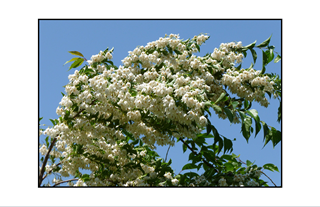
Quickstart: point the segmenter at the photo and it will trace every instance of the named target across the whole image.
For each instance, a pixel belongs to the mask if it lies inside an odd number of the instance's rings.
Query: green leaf
[[[175,53],[179,55],[183,55],[182,54],[180,51],[176,50],[174,50]]]
[[[192,169],[196,169],[197,167],[198,166],[192,163],[187,163],[189,164],[184,165],[182,169],[183,170]]]
[[[254,64],[252,62],[250,66],[248,69],[249,71],[252,67],[253,69]]]
[[[205,142],[205,138],[201,137],[198,137],[194,139],[194,141],[197,145],[201,147]]]
[[[268,51],[263,51],[262,49],[263,57],[263,61],[262,59],[263,65],[267,65],[268,63],[269,56]]]
[[[220,112],[221,114],[222,110],[218,105],[212,104],[212,108],[215,109],[219,114]]]
[[[221,93],[220,97],[215,101],[215,105],[216,104],[226,97],[226,93]]]
[[[255,63],[256,63],[257,55],[256,51],[254,49],[250,49],[250,51],[251,51],[254,62]]]
[[[90,176],[87,174],[83,174],[81,177],[81,179],[85,182],[89,181],[90,180]]]
[[[213,151],[205,151],[204,150],[203,155],[206,159],[208,161],[210,161],[214,163],[216,162],[215,157],[216,159],[215,154]]]
[[[236,67],[236,70],[240,70],[242,65],[241,63],[240,65]]]
[[[214,136],[214,141],[213,146],[215,146],[217,142],[218,143],[219,143],[218,153],[220,153],[223,147],[223,141],[218,132],[216,128],[212,125],[211,126]]]
[[[273,52],[275,47],[274,46],[270,46],[268,49],[270,50],[266,51],[266,52],[268,56],[268,63],[269,63],[273,60],[274,56],[274,52]]]
[[[209,135],[211,131],[211,125],[212,124],[208,123],[206,128],[207,132],[206,134]]]
[[[211,134],[208,134],[205,133],[201,134],[197,134],[197,139],[200,138],[213,138],[215,137]]]
[[[197,49],[199,53],[200,51],[200,46],[197,44],[195,44],[195,45]]]
[[[82,58],[78,58],[69,68],[70,71],[72,68],[75,68],[81,65],[84,61],[84,59]]]
[[[114,66],[113,62],[107,59],[107,58],[103,60],[102,59],[101,63],[108,63],[112,65],[113,66]]]
[[[263,48],[261,47],[266,47],[269,43],[271,39],[272,35],[271,36],[260,44],[255,47]]]
[[[256,41],[244,47],[245,48],[250,49],[254,47],[256,43]]]
[[[265,64],[264,66],[263,64],[262,70],[260,74],[264,74],[266,70]]]
[[[276,55],[278,56],[274,59],[274,63],[276,63],[280,61],[281,60],[281,56],[280,55]]]
[[[253,163],[251,161],[247,160],[246,163],[246,164],[249,168]]]
[[[267,170],[269,170],[273,172],[275,171],[279,172],[279,171],[276,165],[269,163],[264,165],[263,164],[263,168]]]
[[[256,129],[255,138],[256,136],[261,129],[260,119],[258,115],[258,113],[256,109],[252,109],[245,112],[248,113],[253,119],[254,117],[255,123],[255,127]]]
[[[247,141],[247,143],[250,137],[250,133],[251,129],[252,121],[251,117],[247,116],[245,116],[244,121],[242,123],[242,128],[241,126],[243,136],[244,136]]]
[[[272,134],[272,133],[269,129],[266,123],[262,121],[261,120],[264,132],[264,139],[265,143],[264,145],[265,147],[267,143],[271,140]]]
[[[49,119],[54,126],[56,125],[56,124],[55,120]]]
[[[187,146],[184,144],[182,145],[183,149],[183,153],[187,150]]]
[[[220,159],[224,159],[230,161],[233,159],[232,155],[227,155],[225,154],[221,156]]]
[[[247,100],[244,100],[244,109],[247,110],[251,108],[252,102]]]
[[[232,105],[234,109],[239,105],[239,102],[238,101],[234,101],[233,103],[232,101]]]
[[[230,152],[234,151],[233,150],[233,144],[231,140],[224,137],[224,154],[229,151]]]
[[[278,118],[277,120],[280,124],[282,113],[282,103],[280,100],[280,104],[278,108]]]
[[[76,51],[67,51],[73,55],[75,55],[79,56],[84,57],[80,52]]]
[[[242,51],[243,54],[246,59],[247,53],[246,51]]]
[[[66,62],[64,65],[70,62],[74,61],[78,59],[76,56],[75,58],[73,58]]]
[[[233,114],[229,109],[225,107],[224,109],[223,107],[223,109],[227,115],[228,119],[229,119],[230,123],[233,123],[233,118],[234,120]]]
[[[274,148],[281,140],[282,139],[281,132],[277,130],[273,127],[271,129],[272,132],[272,136],[271,140],[272,138],[273,148]]]
[[[253,118],[255,122],[256,132],[255,137],[257,137],[257,135],[261,129],[260,119],[258,115],[258,111],[256,117],[253,113],[252,115],[250,113],[251,118],[252,116]],[[256,109],[251,109],[254,110]]]
[[[243,123],[246,116],[244,112],[242,111],[238,111],[241,119],[242,121]]]
[[[260,121],[257,110],[256,109],[252,109],[245,112],[249,113],[248,114],[258,121]]]
[[[249,107],[249,105],[248,100],[245,100],[244,103],[244,107],[246,111]]]
[[[225,163],[224,165],[226,168],[227,173],[229,171],[231,171],[231,173],[234,169],[234,165],[232,163],[228,162],[229,163]]]
[[[44,118],[42,117],[40,117],[39,120],[39,122]]]
[[[49,137],[48,135],[45,139],[46,145],[48,149],[49,146],[49,142],[48,141]]]
[[[173,52],[171,47],[169,46],[167,46],[167,48],[170,54],[174,53]]]

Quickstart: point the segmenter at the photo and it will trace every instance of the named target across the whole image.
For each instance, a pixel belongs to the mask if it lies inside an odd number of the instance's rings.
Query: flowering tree
[[[129,52],[129,56],[122,60],[123,66],[116,67],[111,60],[113,49],[103,51],[87,60],[77,50],[69,53],[78,56],[65,63],[73,62],[69,69],[79,67],[85,60],[88,64],[68,77],[70,81],[65,87],[66,94],[62,93],[63,97],[56,111],[60,119],[51,120],[54,126],[39,130],[41,134],[47,135],[44,143],[40,145],[40,167],[38,184],[43,186],[42,182],[49,174],[53,173],[58,176],[53,181],[54,187],[67,182],[71,186],[268,186],[266,181],[260,178],[263,169],[278,171],[276,166],[269,163],[259,167],[248,161],[243,163],[236,154],[231,154],[233,148],[232,141],[220,134],[208,119],[211,107],[219,118],[226,119],[235,124],[240,123],[243,137],[248,141],[253,131],[257,135],[263,127],[265,145],[270,142],[275,146],[281,141],[281,132],[261,121],[256,110],[250,107],[254,101],[267,108],[269,103],[265,95],[279,99],[278,121],[281,122],[281,80],[277,74],[266,73],[266,65],[273,60],[277,62],[282,58],[279,54],[275,57],[274,46],[269,45],[271,37],[257,46],[255,42],[244,47],[240,42],[221,43],[220,47],[202,57],[194,55],[209,37],[204,33],[187,40],[181,40],[178,35],[171,34],[158,40],[136,48]],[[155,146],[174,146],[176,142],[183,142],[183,152],[188,151],[190,163],[185,164],[182,170],[203,168],[204,172],[201,176],[194,172],[179,174],[175,173],[170,166],[171,162],[159,157],[155,150]],[[256,47],[263,51],[263,66],[261,71],[253,68],[257,58]],[[249,49],[254,61],[248,69],[241,68],[242,59],[246,57]],[[81,169],[90,170],[90,174],[81,173]],[[214,144],[207,144],[207,139],[214,139]],[[74,178],[67,180],[62,179],[70,176]]]

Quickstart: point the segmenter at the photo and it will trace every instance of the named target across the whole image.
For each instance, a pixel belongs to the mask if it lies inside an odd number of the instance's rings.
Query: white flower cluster
[[[40,152],[42,155],[46,155],[48,151],[47,147],[44,145],[42,145],[41,149],[40,147]]]
[[[248,70],[241,69],[239,72],[234,69],[228,69],[221,80],[224,85],[228,86],[229,90],[233,93],[237,94],[240,98],[245,98],[250,101],[256,100],[258,102],[263,106],[267,107],[269,103],[267,99],[263,96],[266,92],[273,93],[274,89],[273,88],[274,82],[267,76],[260,77],[260,72],[262,71],[257,71],[252,68]],[[249,85],[245,84],[248,83]]]
[[[75,186],[87,186],[85,182],[83,180],[79,179],[76,183],[77,184],[72,185]]]
[[[70,82],[65,88],[67,94],[62,99],[56,111],[58,115],[63,116],[68,112],[71,117],[76,116],[68,126],[65,122],[57,124],[52,128],[48,128],[42,133],[52,137],[58,136],[59,140],[56,144],[57,148],[65,158],[62,162],[62,167],[59,172],[65,175],[74,175],[79,168],[87,169],[95,172],[98,168],[98,164],[82,155],[78,157],[68,157],[73,151],[74,144],[81,145],[85,153],[97,156],[116,164],[114,171],[136,159],[136,155],[128,155],[121,142],[126,139],[123,130],[132,134],[134,139],[140,139],[149,146],[160,145],[174,145],[174,138],[184,137],[195,138],[197,134],[201,132],[208,123],[204,113],[205,102],[214,101],[224,92],[222,85],[229,86],[231,92],[251,100],[255,100],[263,105],[268,105],[263,95],[266,91],[272,93],[274,83],[254,69],[237,71],[233,62],[241,63],[244,54],[233,51],[242,47],[241,42],[221,44],[219,49],[215,48],[212,54],[204,57],[198,57],[192,54],[198,51],[197,47],[205,42],[209,37],[205,35],[199,35],[190,40],[184,41],[180,40],[178,35],[170,34],[169,36],[136,48],[129,52],[129,56],[122,60],[124,65],[117,69],[104,65],[93,65],[105,59],[112,59],[112,52],[101,52],[90,59],[88,68],[92,71],[90,77],[82,72],[77,70],[68,77]],[[93,185],[112,185],[112,181],[121,183],[125,185],[143,185],[147,183],[140,179],[141,174],[136,171],[119,170],[120,172],[115,172],[110,180],[94,181],[88,181]],[[153,167],[145,165],[144,169],[153,175]],[[162,128],[166,123],[170,123],[171,130]],[[42,145],[40,152],[45,155],[46,150]],[[165,175],[167,179],[172,179],[171,173]],[[222,74],[222,78],[215,77],[217,73]],[[76,185],[84,185],[80,179]],[[145,156],[145,152],[141,152],[139,156]],[[94,123],[96,119],[101,119],[102,121]],[[224,186],[224,180],[221,180],[220,184]],[[225,114],[219,116],[226,119]],[[173,183],[177,183],[174,179]]]
[[[111,53],[109,52],[106,53],[106,54],[102,51],[100,51],[100,53],[96,55],[93,55],[91,58],[91,60],[86,61],[90,64],[97,62],[100,62],[104,60],[105,59],[111,60],[113,57]]]

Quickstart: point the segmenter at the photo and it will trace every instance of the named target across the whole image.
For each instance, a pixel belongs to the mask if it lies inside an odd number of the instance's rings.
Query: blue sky
[[[201,52],[195,55],[203,55],[212,51],[222,43],[234,41],[242,41],[243,45],[250,44],[256,40],[260,43],[272,35],[270,44],[276,46],[275,51],[281,53],[281,20],[44,20],[40,21],[39,50],[39,116],[43,118],[41,124],[51,125],[50,119],[58,118],[56,110],[62,97],[60,92],[64,92],[63,86],[68,83],[68,75],[73,73],[75,69],[68,71],[69,64],[62,66],[65,62],[73,57],[68,51],[76,50],[82,53],[87,59],[105,49],[114,47],[113,61],[116,66],[122,65],[121,60],[128,55],[128,51],[132,51],[137,45],[145,45],[149,42],[156,40],[166,34],[179,34],[182,39],[187,39],[201,33],[208,33],[210,38],[201,48]],[[274,181],[277,186],[281,186],[281,143],[274,148],[270,142],[263,150],[263,130],[255,137],[251,136],[248,144],[240,132],[240,125],[230,125],[229,121],[216,118],[213,114],[209,121],[218,129],[219,133],[230,139],[236,138],[233,154],[240,154],[240,159],[254,161],[259,166],[268,163],[272,163],[278,166],[280,172],[263,171]],[[257,109],[261,120],[281,131],[281,126],[277,121],[278,100],[270,99],[270,106],[265,108],[253,103],[252,108]],[[168,159],[172,159],[172,167],[176,174],[180,172],[184,164],[188,163],[189,150],[183,154],[181,143],[177,143],[176,147],[170,148]],[[272,62],[267,67],[267,72],[281,74],[281,62],[276,64]],[[261,64],[262,53],[257,48],[258,59],[254,69],[261,70]],[[253,60],[249,52],[242,67],[248,68]],[[165,157],[168,147],[159,147],[157,151],[161,157]],[[266,177],[262,176],[264,180],[269,181]],[[40,142],[44,139],[42,135]],[[271,187],[273,184],[268,182]]]

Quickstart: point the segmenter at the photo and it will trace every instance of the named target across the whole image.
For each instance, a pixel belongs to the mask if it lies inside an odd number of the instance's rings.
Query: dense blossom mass
[[[92,56],[85,68],[68,76],[70,83],[64,87],[66,92],[55,112],[62,117],[75,117],[70,123],[61,119],[54,127],[46,129],[43,134],[57,139],[54,150],[50,154],[57,158],[63,158],[60,162],[58,173],[63,177],[74,176],[79,169],[86,169],[92,172],[87,180],[79,179],[74,186],[150,186],[150,180],[161,177],[160,181],[154,185],[164,186],[169,179],[173,186],[180,186],[178,176],[172,172],[161,173],[156,171],[157,160],[153,158],[147,162],[143,162],[150,149],[154,149],[156,145],[162,146],[167,145],[173,146],[180,137],[194,138],[207,126],[208,120],[205,114],[206,108],[216,102],[222,93],[227,93],[224,86],[233,94],[250,101],[255,101],[266,107],[270,104],[265,96],[265,92],[274,93],[273,80],[269,77],[252,68],[246,69],[235,68],[235,65],[241,63],[244,56],[240,49],[243,47],[241,42],[222,43],[219,48],[215,48],[212,53],[201,57],[195,55],[199,50],[199,46],[207,40],[209,36],[202,34],[184,41],[180,39],[178,35],[173,34],[149,43],[145,46],[140,46],[129,52],[128,56],[122,60],[123,65],[118,68],[112,65],[105,64],[112,59],[112,50],[102,51],[98,54]],[[234,175],[235,186],[259,186],[249,175],[260,176],[259,170],[243,175]],[[198,176],[190,186],[209,186],[214,184],[203,176]],[[127,138],[129,134],[133,141],[140,139],[146,144],[129,152],[129,144]],[[107,173],[103,175],[99,174],[100,165],[96,158],[102,159],[109,163]],[[213,108],[220,118],[227,119],[227,113]],[[226,179],[221,177],[215,185],[222,186],[228,186]],[[40,148],[40,152],[43,156],[49,151],[44,144]],[[233,113],[233,123],[239,123],[239,114]],[[57,165],[47,165],[46,172],[51,172]],[[137,168],[126,168],[131,164],[140,165],[141,169]],[[80,146],[80,153],[75,154],[75,146]],[[218,102],[218,106],[223,107],[228,106],[223,102]]]

